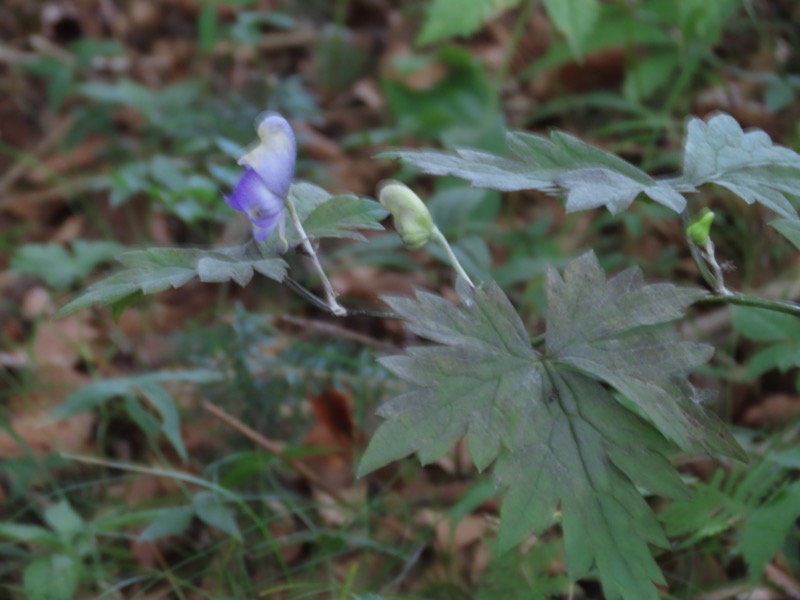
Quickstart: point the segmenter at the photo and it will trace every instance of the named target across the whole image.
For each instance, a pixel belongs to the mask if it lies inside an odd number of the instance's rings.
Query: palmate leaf
[[[562,132],[554,132],[548,137],[520,132],[507,132],[505,141],[516,158],[504,158],[482,151],[463,149],[447,152],[431,150],[383,152],[379,157],[399,160],[430,174],[456,176],[469,181],[475,186],[508,191],[534,189],[552,193],[560,191],[566,192],[566,211],[571,212],[605,206],[612,214],[624,210],[643,192],[653,200],[680,213],[686,206],[685,198],[669,184],[655,180],[643,171],[618,157]]]
[[[552,524],[557,506],[561,508],[569,575],[574,581],[596,568],[608,598],[658,598],[654,584],[664,582],[647,544],[665,545],[665,537],[637,487],[668,496],[680,496],[685,491],[667,456],[678,446],[743,457],[742,451],[718,420],[693,401],[686,374],[709,358],[709,348],[679,341],[661,325],[677,318],[705,292],[668,285],[644,285],[637,270],[628,270],[607,281],[592,253],[571,262],[562,277],[552,270],[549,278],[546,353],[533,350],[519,316],[496,283],[473,289],[460,282],[458,307],[432,294],[418,292],[416,299],[390,298],[386,302],[408,321],[410,330],[438,345],[409,348],[405,355],[382,359],[390,370],[413,385],[411,390],[385,403],[378,413],[384,417],[358,468],[361,475],[415,452],[424,464],[440,458],[463,435],[477,468],[486,469],[493,461],[495,485],[505,492],[499,536],[502,549]],[[611,388],[623,393],[641,414],[630,411],[613,395]]]
[[[798,221],[797,209],[792,203],[797,201],[800,184],[800,155],[787,148],[774,145],[768,135],[762,131],[744,132],[735,119],[725,114],[717,114],[706,123],[698,118],[691,119],[688,125],[685,145],[683,183],[693,186],[713,183],[729,189],[748,203],[759,202],[784,217],[793,221]]]
[[[157,248],[145,250],[136,250],[124,253],[117,259],[124,265],[122,270],[88,287],[85,292],[61,308],[54,317],[58,318],[93,305],[108,305],[123,301],[133,295],[157,293],[172,288],[180,287],[196,277],[205,282],[220,282],[232,280],[242,286],[247,284],[256,271],[279,282],[283,279],[287,266],[281,258],[264,256],[253,241],[240,246],[205,250],[201,249]]]
[[[301,244],[302,239],[293,227],[287,213],[284,240],[274,234],[262,245],[251,240],[239,246],[207,249],[157,248],[125,252],[118,257],[124,269],[92,285],[82,294],[61,308],[56,314],[57,318],[93,305],[113,305],[116,314],[143,294],[151,294],[180,287],[196,277],[205,282],[218,282],[233,281],[242,286],[247,285],[256,272],[276,281],[283,281],[288,265],[279,255],[287,249]],[[299,182],[292,185],[290,192],[293,205],[309,237],[329,237],[365,239],[356,229],[383,229],[379,222],[389,214],[377,201],[350,195],[333,196],[323,189],[305,182]]]

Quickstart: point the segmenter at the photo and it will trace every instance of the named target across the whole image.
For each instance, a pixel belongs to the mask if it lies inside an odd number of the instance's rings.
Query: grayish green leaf
[[[566,191],[566,210],[570,212],[605,206],[613,213],[626,209],[639,194],[643,193],[655,201],[679,213],[685,208],[685,198],[670,185],[657,181],[626,161],[563,132],[553,132],[549,138],[521,132],[508,132],[506,142],[517,158],[503,158],[480,151],[459,149],[452,153],[426,150],[420,151],[394,151],[382,153],[380,157],[400,160],[431,174],[456,176],[470,181],[473,185],[507,191],[535,189],[551,193]]]
[[[389,214],[380,204],[372,200],[351,195],[342,195],[334,197],[315,208],[303,222],[303,226],[308,236],[317,238],[328,237],[349,238],[361,240],[367,239],[355,230],[360,229],[383,230],[379,222]]]
[[[728,189],[750,204],[757,201],[791,221],[798,221],[796,206],[800,184],[800,155],[785,147],[773,145],[772,141],[766,133],[758,130],[745,133],[735,119],[725,114],[717,114],[706,123],[696,117],[689,121],[685,146],[683,182],[692,186],[714,183]]]
[[[85,292],[61,308],[56,314],[57,318],[93,305],[112,305],[116,316],[139,294],[152,294],[182,286],[196,277],[205,282],[218,282],[233,281],[242,286],[250,282],[255,272],[277,281],[282,281],[288,265],[280,256],[286,249],[285,243],[292,247],[302,242],[287,213],[284,224],[285,242],[274,234],[263,244],[250,241],[239,246],[208,249],[158,248],[125,252],[117,258],[124,269],[88,287]],[[299,182],[292,185],[290,192],[292,201],[308,235],[312,237],[345,237],[364,239],[354,229],[383,229],[379,222],[387,212],[375,201],[351,196],[333,196],[323,189],[308,183]],[[65,253],[59,245],[60,252]]]
[[[644,285],[638,268],[629,269],[607,281],[593,254],[589,253],[571,263],[565,269],[563,279],[554,269],[549,272],[547,331],[546,337],[548,353],[556,354],[559,363],[578,369],[589,376],[612,386],[627,396],[662,433],[683,448],[703,448],[712,454],[719,453],[742,459],[746,457],[723,423],[699,404],[696,393],[686,379],[688,373],[708,360],[714,348],[701,344],[680,342],[671,329],[651,327],[680,317],[688,306],[706,295],[705,291],[694,288],[681,288],[668,284]]]
[[[195,277],[199,277],[202,281],[215,282],[233,280],[242,285],[250,281],[254,270],[272,279],[281,281],[288,265],[281,258],[262,254],[256,243],[251,241],[240,246],[205,250],[197,249],[163,248],[130,251],[119,256],[118,260],[126,268],[90,286],[87,291],[64,306],[56,314],[57,318],[96,304],[106,305],[114,303],[136,293],[151,294],[182,286]]]
[[[207,256],[200,259],[197,264],[197,274],[200,280],[207,283],[217,283],[231,280],[243,287],[247,285],[252,278],[254,273],[252,265],[247,263],[225,258]]]
[[[553,188],[551,178],[537,173],[528,165],[518,160],[504,158],[482,151],[466,149],[457,149],[452,152],[428,150],[389,151],[378,154],[375,158],[398,160],[429,174],[438,175],[452,175],[469,181],[476,187],[494,189],[504,191],[514,191],[528,189],[549,189]]]
[[[458,307],[433,294],[418,292],[415,299],[389,298],[387,304],[406,319],[410,330],[437,345],[409,348],[404,355],[384,358],[384,365],[411,385],[410,390],[384,404],[378,412],[385,419],[376,432],[358,467],[361,475],[415,452],[424,465],[440,458],[463,435],[478,470],[493,464],[495,485],[506,492],[501,514],[500,545],[505,549],[552,524],[556,507],[561,507],[569,576],[574,580],[596,568],[609,598],[658,598],[654,584],[664,580],[649,551],[648,544],[666,545],[665,537],[637,488],[677,498],[686,493],[667,457],[675,448],[663,433],[686,448],[700,447],[737,456],[743,454],[721,423],[691,399],[686,374],[709,358],[708,348],[682,342],[664,328],[664,323],[681,317],[686,307],[704,295],[702,291],[666,285],[643,286],[639,272],[631,269],[607,281],[592,253],[570,263],[563,277],[550,273],[547,350],[543,355],[531,347],[524,324],[496,283],[473,289],[460,281]],[[651,422],[625,408],[603,384],[622,390]]]

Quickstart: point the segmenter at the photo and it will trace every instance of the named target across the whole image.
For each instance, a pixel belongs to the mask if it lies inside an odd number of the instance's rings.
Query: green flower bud
[[[694,218],[692,222],[687,229],[686,232],[690,239],[699,246],[705,246],[709,240],[710,230],[715,214],[705,207],[698,216]]]
[[[412,250],[419,250],[426,245],[433,235],[436,228],[427,207],[413,191],[405,185],[397,181],[391,180],[385,180],[378,184],[378,197],[381,204],[392,214],[396,230],[406,247]]]

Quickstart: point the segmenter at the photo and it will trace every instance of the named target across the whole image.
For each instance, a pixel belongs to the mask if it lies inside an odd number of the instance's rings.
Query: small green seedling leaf
[[[17,542],[27,542],[45,545],[54,546],[59,543],[52,531],[42,527],[34,525],[11,523],[4,523],[0,522],[0,538],[8,539]]]
[[[33,559],[26,567],[23,573],[23,586],[28,600],[74,600],[82,574],[82,565],[72,557],[61,554],[54,554]]]
[[[120,244],[109,242],[76,240],[72,245],[71,252],[63,245],[54,243],[40,244],[25,244],[16,251],[11,260],[11,268],[15,271],[40,277],[48,286],[59,289],[65,289],[88,276],[98,265],[109,262],[118,256],[123,248]]]
[[[178,535],[184,532],[189,526],[193,517],[195,512],[193,506],[181,506],[161,509],[157,518],[150,523],[138,536],[139,541],[150,541],[174,535]]]
[[[754,379],[775,368],[784,373],[793,368],[800,367],[800,318],[795,316],[759,308],[740,306],[732,306],[732,321],[736,331],[753,340],[772,344],[750,356],[745,373],[749,378]]]
[[[598,0],[544,0],[544,5],[556,28],[565,36],[574,56],[582,59],[585,40],[594,28],[600,13],[600,5]]]
[[[181,435],[179,412],[173,398],[161,384],[167,382],[209,383],[220,380],[221,376],[218,372],[209,370],[195,370],[191,371],[164,371],[129,377],[94,381],[75,392],[54,410],[52,416],[53,420],[60,420],[82,412],[92,410],[112,400],[122,398],[129,414],[148,435],[158,432],[158,420],[150,413],[146,411],[137,398],[143,395],[161,416],[160,429],[182,459],[186,461],[188,457]]]
[[[51,528],[58,533],[66,537],[70,537],[82,532],[85,528],[85,523],[78,513],[72,508],[68,501],[64,500],[48,507],[44,512],[44,519]]]
[[[778,551],[792,530],[795,523],[800,516],[800,481],[783,487],[766,502],[755,510],[744,523],[740,533],[738,546],[749,566],[751,579],[760,580],[767,564]]]
[[[476,32],[484,24],[500,13],[514,7],[519,4],[520,0],[471,0],[467,2],[460,0],[433,0],[429,5],[427,18],[418,37],[417,42],[423,44],[439,41],[459,36],[467,36]]]
[[[188,455],[182,439],[180,423],[180,415],[174,400],[170,394],[159,383],[147,383],[138,387],[141,392],[159,413],[162,419],[162,430],[165,436],[170,442],[178,454],[185,463],[188,459]]]
[[[235,520],[234,512],[221,500],[217,494],[207,491],[200,491],[193,498],[193,505],[196,516],[206,524],[221,530],[237,540],[242,538]]]

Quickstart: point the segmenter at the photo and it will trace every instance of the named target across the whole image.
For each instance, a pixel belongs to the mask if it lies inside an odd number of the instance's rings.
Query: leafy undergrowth
[[[797,318],[751,307],[691,307],[707,296],[672,212],[706,205],[716,211],[714,243],[731,287],[798,300],[797,172],[798,49],[788,41],[797,16],[792,3],[642,1],[637,3],[493,1],[426,0],[396,7],[384,2],[157,2],[46,4],[5,0],[0,24],[0,393],[5,407],[0,435],[0,596],[11,598],[649,598],[800,598],[798,549],[800,369]],[[222,200],[238,179],[237,162],[263,109],[278,110],[293,121],[300,151],[294,197],[307,234],[318,240],[333,285],[354,315],[338,321],[320,311],[319,284],[305,255],[277,256],[304,241],[287,226],[288,238],[259,248]],[[473,289],[450,274],[444,252],[407,253],[394,233],[379,231],[385,211],[369,199],[387,176],[412,182],[411,173],[375,155],[512,193],[470,188],[449,177],[413,179],[470,278],[490,282]],[[650,174],[683,171],[679,181]],[[387,306],[406,321],[383,319]],[[563,206],[537,192],[561,195]]]

